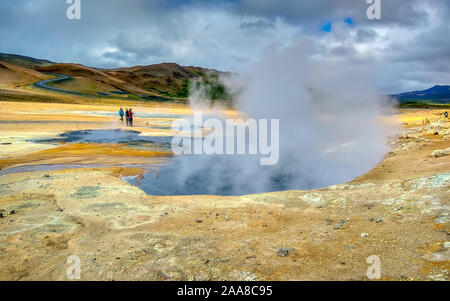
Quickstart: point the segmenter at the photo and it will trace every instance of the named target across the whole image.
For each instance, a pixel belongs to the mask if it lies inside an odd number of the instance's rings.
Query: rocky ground
[[[139,175],[143,170],[117,167],[12,173],[0,177],[0,280],[66,280],[67,257],[74,254],[81,258],[81,280],[367,280],[368,256],[375,255],[381,259],[381,280],[448,280],[450,265],[449,219],[450,181],[450,122],[442,116],[443,110],[402,110],[396,117],[402,121],[401,133],[392,141],[392,149],[378,166],[349,183],[308,191],[289,191],[240,196],[188,196],[162,197],[150,196],[124,181],[120,176]],[[11,151],[3,156],[3,167],[20,163]],[[18,130],[9,129],[2,132],[2,138],[20,135]]]

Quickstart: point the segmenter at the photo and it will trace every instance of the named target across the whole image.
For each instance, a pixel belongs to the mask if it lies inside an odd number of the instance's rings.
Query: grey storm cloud
[[[366,16],[368,5],[365,0],[317,0],[313,1],[301,0],[224,0],[218,1],[196,0],[128,0],[81,0],[81,20],[68,20],[66,16],[67,0],[1,0],[0,5],[0,52],[14,53],[61,62],[73,62],[92,66],[109,68],[165,62],[174,62],[184,65],[194,65],[238,72],[241,65],[257,60],[261,55],[273,48],[284,48],[301,41],[307,40],[323,60],[338,60],[357,65],[365,64],[374,70],[374,82],[380,91],[391,93],[411,89],[420,89],[436,84],[448,84],[450,80],[450,22],[450,0],[381,0],[381,20],[368,20]],[[319,29],[326,23],[332,23],[331,32],[324,32]],[[353,24],[346,24],[343,20],[351,18]]]
[[[167,47],[163,44],[154,42],[152,38],[152,33],[148,32],[141,33],[138,37],[126,34],[127,33],[121,32],[116,38],[111,41],[111,44],[117,46],[119,50],[118,53],[124,53],[133,54],[140,58],[171,56],[172,52],[171,48]]]
[[[240,28],[245,29],[263,29],[261,30],[270,29],[274,29],[275,27],[274,23],[269,21],[260,19],[254,22],[244,22],[240,24]]]
[[[130,59],[130,55],[122,52],[120,51],[107,51],[103,53],[103,57],[109,59],[111,59],[117,61],[126,61]]]
[[[359,42],[363,42],[361,43],[367,42],[373,40],[377,37],[377,33],[374,30],[370,29],[358,29],[356,36],[356,41]]]

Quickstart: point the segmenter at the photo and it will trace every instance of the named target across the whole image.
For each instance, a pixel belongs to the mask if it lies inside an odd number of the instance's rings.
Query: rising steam
[[[151,194],[241,194],[290,189],[313,189],[346,182],[364,173],[376,165],[387,151],[385,130],[380,122],[379,117],[385,103],[370,85],[370,70],[348,62],[338,62],[315,56],[304,45],[300,44],[281,51],[274,50],[258,62],[247,66],[239,71],[239,76],[235,75],[224,77],[222,81],[230,93],[234,94],[237,108],[251,118],[278,118],[280,122],[280,159],[278,164],[273,166],[260,166],[258,156],[242,155],[201,155],[179,156],[163,170],[158,179],[151,176],[142,187]],[[200,91],[192,91],[190,100],[194,109],[200,109],[205,104],[204,93]]]

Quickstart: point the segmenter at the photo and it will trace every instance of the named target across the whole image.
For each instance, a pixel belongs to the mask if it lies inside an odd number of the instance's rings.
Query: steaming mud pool
[[[105,164],[85,163],[81,162],[62,164],[57,163],[53,164],[26,164],[11,167],[0,170],[0,176],[13,173],[101,167],[124,167],[139,168],[144,170],[143,176],[137,177],[131,176],[123,177],[127,182],[140,188],[149,195],[235,195],[268,191],[275,191],[289,189],[284,183],[283,178],[272,179],[265,187],[255,187],[249,183],[242,183],[238,185],[233,181],[236,170],[227,168],[223,170],[224,166],[233,166],[233,162],[226,162],[233,159],[228,156],[207,156],[207,158],[201,156],[191,155],[192,156],[165,157],[160,160],[149,160],[149,164],[141,163],[126,163],[120,162],[120,158],[114,159],[118,163]],[[116,145],[123,144],[126,148],[153,151],[170,151],[172,136],[147,136],[136,130],[108,129],[100,130],[80,130],[63,133],[55,137],[29,140],[29,142],[44,144],[52,144],[56,146],[78,143],[85,144],[107,144]],[[183,176],[183,171],[189,168],[189,173]]]
[[[0,175],[16,172],[23,172],[41,170],[51,170],[111,166],[140,168],[144,170],[144,174],[138,177],[128,176],[122,178],[129,183],[140,188],[149,195],[165,196],[172,195],[222,195],[227,196],[297,189],[306,190],[320,188],[339,183],[331,177],[324,177],[317,181],[307,174],[303,175],[291,167],[293,159],[282,161],[273,166],[260,166],[258,157],[246,155],[183,155],[174,157],[167,156],[158,161],[148,159],[150,163],[125,164],[118,159],[109,164],[43,164],[27,165],[1,170]],[[67,132],[53,138],[34,140],[38,143],[64,144],[77,143],[122,145],[126,148],[153,151],[171,151],[172,136],[148,136],[136,130],[104,129],[102,130],[84,130]]]
[[[143,177],[125,177],[124,179],[131,184],[139,187],[148,194],[153,195],[167,196],[172,195],[220,195],[225,196],[240,195],[276,191],[281,191],[290,189],[291,179],[288,174],[282,174],[269,178],[263,186],[256,177],[254,181],[246,181],[240,182],[236,175],[237,172],[244,172],[232,165],[233,157],[219,156],[214,156],[208,160],[204,157],[195,155],[190,155],[171,160],[169,163],[160,170],[154,170],[146,172]]]
[[[115,129],[112,130],[109,129],[105,130],[87,130],[73,131],[61,134],[59,137],[55,138],[38,140],[38,142],[47,143],[57,142],[76,143],[106,143],[117,144],[126,143],[130,145],[136,145],[148,143],[159,145],[167,150],[170,150],[170,142],[173,137],[163,136],[143,136],[139,131]]]

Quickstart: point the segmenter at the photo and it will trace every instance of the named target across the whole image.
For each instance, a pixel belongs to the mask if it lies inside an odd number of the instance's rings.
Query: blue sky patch
[[[344,22],[349,25],[354,25],[354,22],[352,18],[348,17],[349,18],[346,18],[345,17]]]
[[[320,25],[320,27],[321,31],[326,32],[331,32],[332,28],[332,22],[326,22],[328,23],[324,23]]]

